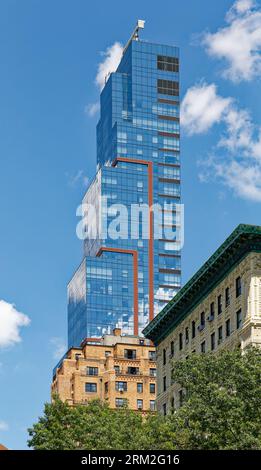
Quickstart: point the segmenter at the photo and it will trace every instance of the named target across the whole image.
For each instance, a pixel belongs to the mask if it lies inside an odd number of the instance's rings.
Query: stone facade
[[[199,354],[209,352],[216,352],[227,349],[241,348],[242,351],[251,346],[261,347],[261,227],[255,226],[240,225],[193,277],[181,290],[169,305],[144,329],[144,334],[156,344],[157,350],[157,387],[158,393],[156,402],[157,410],[164,414],[170,413],[174,408],[179,406],[182,399],[182,391],[179,385],[172,382],[172,371],[175,366],[175,361],[185,359],[192,353]]]
[[[52,387],[52,394],[58,394],[62,401],[67,401],[70,405],[83,404],[96,397],[107,402],[111,408],[117,408],[122,406],[126,403],[130,409],[145,411],[155,410],[156,384],[156,366],[155,349],[147,339],[131,336],[122,336],[120,329],[116,328],[113,335],[106,335],[100,339],[94,339],[86,340],[81,348],[73,348],[69,350],[64,358],[54,372]]]
[[[200,353],[210,351],[218,351],[222,349],[233,349],[239,347],[243,349],[250,345],[261,346],[261,253],[251,253],[211,291],[209,295],[203,299],[179,325],[160,344],[157,349],[158,390],[157,403],[157,410],[169,412],[175,406],[179,406],[180,396],[180,386],[171,383],[171,373],[175,360],[185,359],[190,353]],[[241,283],[241,294],[236,294],[236,279]],[[225,297],[226,289],[229,289],[229,299],[227,303]],[[218,298],[221,298],[221,310],[218,314]],[[210,309],[214,303],[214,317],[212,320]],[[204,311],[205,324],[201,324],[201,316]]]

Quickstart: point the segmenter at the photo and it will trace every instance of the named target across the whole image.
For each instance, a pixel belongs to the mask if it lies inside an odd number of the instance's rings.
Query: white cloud
[[[231,98],[223,98],[217,94],[217,88],[215,84],[211,84],[209,85],[204,82],[202,82],[188,89],[182,102],[181,109],[181,123],[188,134],[199,134],[208,131],[213,124],[221,121],[224,111],[227,109],[231,102]]]
[[[247,13],[256,6],[256,2],[255,2],[252,0],[237,0],[232,6],[228,12],[226,16],[227,21],[231,21],[232,20],[239,15],[241,15]]]
[[[216,85],[202,82],[187,90],[181,106],[181,123],[186,133],[190,135],[204,133],[217,123],[221,125],[222,133],[219,137],[213,150],[213,154],[202,162],[203,170],[199,176],[202,182],[215,178],[228,187],[239,197],[254,201],[261,202],[261,127],[255,125],[248,110],[240,108],[234,99],[230,97],[226,98],[218,95]],[[237,0],[231,7],[226,16],[227,25],[216,32],[204,34],[203,42],[209,55],[226,61],[227,66],[223,73],[228,78],[235,82],[252,79],[261,74],[261,12],[254,0]]]
[[[224,118],[226,129],[226,134],[218,141],[218,146],[226,149],[230,152],[224,156],[222,151],[222,157],[220,156],[213,161],[213,168],[217,176],[225,185],[234,190],[235,194],[243,198],[258,202],[261,202],[261,134],[257,130],[251,119],[251,117],[248,111],[239,109],[232,107]]]
[[[256,7],[256,3],[250,0],[238,0],[233,5],[226,15],[227,26],[220,28],[216,33],[205,33],[202,42],[206,49],[207,53],[211,56],[225,60],[228,64],[223,73],[224,76],[235,82],[239,82],[243,80],[248,81],[261,74],[261,11]]]
[[[122,46],[119,42],[115,42],[112,46],[108,47],[104,53],[101,54],[104,56],[104,60],[98,65],[98,71],[96,77],[96,83],[100,88],[101,90],[104,86],[106,77],[111,73],[115,71],[117,68],[120,62],[122,56],[123,48]]]
[[[248,153],[253,154],[252,148],[255,143],[253,136],[254,126],[251,120],[250,114],[247,110],[243,109],[238,109],[234,103],[227,111],[223,118],[226,126],[226,131],[225,135],[221,137],[218,145],[226,148],[230,150],[228,151],[234,152],[237,150],[241,150],[244,154]]]
[[[2,420],[0,420],[0,431],[7,431],[9,428],[8,424],[4,421]]]
[[[181,108],[181,122],[185,131],[190,135],[203,133],[210,129],[210,127],[219,122],[224,130],[218,140],[212,156],[201,163],[203,166],[203,171],[199,175],[201,183],[210,179],[216,178],[232,190],[240,197],[254,201],[261,202],[261,126],[259,129],[253,122],[251,116],[248,110],[239,108],[236,102],[231,98],[224,98],[217,94],[217,87],[213,84],[202,83],[189,89],[184,98]],[[204,118],[199,114],[205,113]]]
[[[0,347],[8,347],[13,345],[21,341],[20,332],[20,328],[24,326],[28,326],[30,324],[30,320],[28,316],[16,310],[15,305],[9,303],[3,300],[0,300]]]
[[[100,110],[100,106],[99,102],[94,102],[96,103],[93,103],[86,105],[84,110],[87,115],[91,117],[95,116],[98,112]]]
[[[83,185],[85,187],[88,185],[89,181],[89,180],[88,176],[86,176],[83,170],[78,170],[76,173],[72,174],[66,173],[66,176],[68,180],[68,185],[73,188],[74,187],[79,184]]]
[[[53,351],[53,357],[55,360],[59,360],[63,356],[67,349],[66,348],[66,344],[63,338],[59,337],[54,337],[50,339],[50,342],[54,350]]]
[[[237,155],[238,158],[261,165],[261,127],[256,126],[253,122],[250,114],[248,110],[238,108],[236,103],[232,103],[224,115],[223,119],[225,126],[225,132],[221,137],[217,145],[226,149],[233,155]]]
[[[213,169],[215,172],[217,177],[227,186],[234,191],[235,194],[239,197],[257,202],[261,202],[261,165],[257,163],[253,164],[235,159],[220,161],[216,159],[213,163]]]
[[[123,46],[119,42],[115,42],[115,43],[107,48],[106,51],[101,53],[103,59],[98,65],[98,69],[95,80],[96,85],[102,90],[105,84],[106,80],[110,73],[115,72],[119,64],[122,57],[123,50]],[[85,106],[85,112],[89,117],[93,117],[99,112],[100,106],[99,101],[94,103],[90,103]]]

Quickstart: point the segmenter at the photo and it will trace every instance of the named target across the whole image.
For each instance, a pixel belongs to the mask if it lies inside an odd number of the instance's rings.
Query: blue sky
[[[183,255],[183,284],[239,223],[261,224],[261,147],[259,135],[260,117],[260,34],[250,33],[258,26],[260,32],[260,4],[251,8],[251,0],[239,0],[232,10],[233,1],[219,0],[214,3],[204,0],[165,0],[164,4],[144,0],[124,2],[116,0],[95,2],[64,0],[2,0],[0,7],[0,49],[1,71],[0,104],[0,300],[0,398],[0,441],[11,448],[26,448],[27,428],[37,419],[50,395],[51,371],[66,342],[66,284],[82,258],[82,246],[75,233],[77,221],[75,212],[84,192],[87,178],[91,178],[95,170],[95,126],[99,115],[89,116],[89,105],[98,102],[99,88],[95,82],[98,65],[107,57],[100,54],[117,41],[126,43],[138,17],[147,20],[142,37],[147,40],[178,45],[181,49],[181,86],[183,98],[182,165],[182,190],[185,207],[185,243]],[[7,314],[13,318],[12,328],[3,321]],[[202,109],[194,107],[197,99]]]

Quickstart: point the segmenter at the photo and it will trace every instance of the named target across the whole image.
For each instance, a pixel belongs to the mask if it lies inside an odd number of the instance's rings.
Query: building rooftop
[[[77,350],[82,351],[85,347],[92,346],[114,347],[118,344],[122,344],[132,346],[130,347],[147,346],[145,347],[153,346],[150,341],[140,336],[123,334],[121,328],[115,327],[113,330],[112,334],[105,334],[100,338],[85,338],[82,343],[80,347],[72,347],[68,349],[68,350],[62,357],[56,365],[53,370],[53,377],[55,376],[56,372],[61,366],[64,360],[68,358],[70,351]]]
[[[155,346],[166,337],[190,312],[195,306],[199,304],[226,274],[251,251],[261,251],[261,226],[248,225],[240,224],[224,242],[193,276],[166,306],[147,326],[143,331],[144,336],[154,341]]]

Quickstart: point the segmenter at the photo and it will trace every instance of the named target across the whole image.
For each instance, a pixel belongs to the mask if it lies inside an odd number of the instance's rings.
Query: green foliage
[[[261,351],[254,347],[242,355],[239,350],[233,352],[225,351],[218,354],[192,355],[186,360],[174,363],[173,379],[185,392],[183,403],[181,407],[159,424],[157,435],[158,439],[150,440],[150,448],[161,449],[231,449],[261,449]],[[147,426],[151,425],[147,421]]]
[[[149,414],[146,418],[142,418],[141,414],[127,409],[111,410],[106,403],[95,400],[83,406],[71,407],[56,398],[53,403],[45,405],[44,416],[29,431],[29,446],[35,449],[79,449],[106,450],[110,449],[137,450],[211,449],[261,449],[261,350],[251,349],[243,355],[238,351],[231,352],[225,351],[218,354],[192,355],[185,361],[174,362],[173,378],[185,392],[183,405],[165,418],[161,415]]]
[[[72,407],[55,397],[53,404],[45,404],[44,415],[28,432],[31,438],[28,442],[29,446],[35,449],[59,450],[86,449],[98,450],[105,449],[124,449],[129,450],[134,449],[137,444],[137,439],[142,426],[142,416],[139,414],[127,409],[113,410],[108,407],[107,403],[103,403],[98,400],[92,400],[88,404]]]

